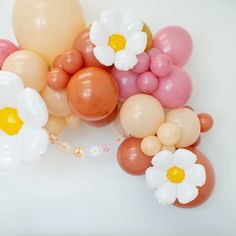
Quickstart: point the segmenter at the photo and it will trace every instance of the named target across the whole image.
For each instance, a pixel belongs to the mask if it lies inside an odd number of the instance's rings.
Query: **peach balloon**
[[[15,3],[13,13],[13,26],[15,35],[20,46],[24,49],[28,49],[36,52],[42,55],[48,62],[51,66],[55,57],[72,48],[76,37],[85,26],[85,21],[83,11],[78,0],[37,0],[32,1],[26,0],[16,0]]]
[[[173,154],[176,150],[175,146],[173,145],[167,146],[169,145],[162,145],[161,151],[162,150],[166,150],[172,152]]]
[[[158,129],[165,120],[165,116],[163,108],[159,101],[153,97],[149,95],[143,94],[139,94],[131,97],[126,100],[121,108],[120,113],[120,117],[121,123],[125,131],[132,136],[139,138],[143,138],[147,136],[156,134]]]
[[[73,113],[72,112],[69,106],[67,99],[67,95],[65,90],[61,91],[55,91],[50,88],[47,85],[44,90],[43,90],[41,94],[47,106],[49,113],[56,116],[64,117],[69,115]]]
[[[63,118],[62,117],[58,117],[56,116],[50,115],[47,123],[45,127],[48,131],[49,131],[54,135],[60,135],[64,130],[65,126],[65,122]]]
[[[161,143],[168,146],[173,145],[180,139],[181,135],[181,134],[180,130],[176,124],[168,122],[162,124],[158,130],[157,134],[159,139]]]
[[[144,138],[141,143],[141,149],[145,155],[149,156],[153,156],[159,152],[161,151],[161,147],[162,147],[160,142],[158,138],[155,136],[148,136]]]
[[[3,65],[2,70],[9,71],[13,72],[17,74],[23,79],[25,87],[29,87],[34,89],[38,91],[39,93],[45,87],[48,73],[48,66],[46,62],[42,57],[35,53],[31,51],[25,50],[19,50],[9,56],[5,61]]]
[[[81,120],[79,116],[75,114],[72,114],[66,117],[65,118],[65,122],[67,127],[71,129],[76,129],[80,127],[82,121]]]
[[[182,148],[191,146],[198,138],[200,134],[200,123],[197,115],[191,110],[187,108],[178,108],[180,109],[175,109],[170,111],[166,113],[166,121],[174,123],[178,126],[181,132],[181,136],[179,140],[176,144],[175,146],[178,148]]]

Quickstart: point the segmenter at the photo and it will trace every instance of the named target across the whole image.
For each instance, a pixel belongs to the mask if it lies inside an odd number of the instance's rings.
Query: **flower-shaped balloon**
[[[205,168],[199,164],[195,164],[197,158],[195,154],[185,149],[179,149],[174,153],[167,151],[162,151],[155,155],[152,160],[153,167],[151,167],[146,170],[146,182],[150,188],[157,188],[155,195],[159,202],[164,205],[168,204],[172,204],[177,200],[182,204],[186,204],[190,202],[195,199],[198,195],[198,189],[196,186],[200,187],[204,185],[206,180],[206,175]]]
[[[0,170],[15,169],[22,161],[30,162],[38,160],[40,156],[46,152],[49,142],[49,138],[47,132],[43,127],[47,123],[48,117],[47,109],[45,104],[39,93],[32,89],[28,88],[24,89],[24,85],[20,77],[12,72],[0,71]]]
[[[141,54],[145,50],[147,42],[147,37],[146,33],[142,31],[144,25],[142,21],[133,16],[128,14],[122,15],[118,12],[109,10],[103,12],[100,16],[100,20],[93,22],[90,32],[90,40],[94,45],[95,43],[94,54],[97,60],[102,64],[106,66],[110,66],[114,64],[117,69],[126,71],[133,68],[137,64],[137,59],[136,55]]]

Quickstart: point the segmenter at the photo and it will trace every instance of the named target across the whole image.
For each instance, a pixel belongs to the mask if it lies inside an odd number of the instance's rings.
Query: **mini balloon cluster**
[[[16,0],[13,13],[13,27],[19,47],[4,38],[0,42],[0,169],[14,169],[23,163],[36,161],[46,152],[51,135],[59,135],[65,127],[77,129],[83,120],[92,126],[101,127],[114,122],[120,133],[127,138],[119,145],[117,156],[119,165],[126,172],[133,175],[145,175],[147,184],[150,188],[155,189],[155,195],[159,203],[164,205],[169,204],[185,208],[198,206],[207,200],[211,194],[214,186],[214,171],[208,159],[196,147],[200,142],[200,135],[213,127],[213,118],[207,113],[198,114],[190,107],[185,105],[192,94],[192,83],[189,75],[183,68],[190,58],[192,51],[192,40],[190,34],[183,28],[176,26],[165,27],[153,36],[148,26],[135,16],[110,10],[102,12],[99,18],[86,28],[84,16],[79,1],[59,0],[55,6],[53,1],[41,0],[28,1],[24,0]],[[80,147],[76,152],[79,157],[83,151]],[[92,154],[96,151],[93,147]]]

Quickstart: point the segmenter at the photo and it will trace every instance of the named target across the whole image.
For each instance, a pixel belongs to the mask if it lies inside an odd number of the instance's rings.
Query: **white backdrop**
[[[216,173],[216,187],[213,195],[207,203],[198,208],[186,210],[173,207],[163,207],[158,204],[152,191],[147,188],[143,177],[135,177],[125,174],[117,164],[114,145],[112,154],[103,157],[93,158],[75,159],[71,153],[63,154],[54,146],[50,148],[49,152],[41,161],[34,165],[26,166],[15,172],[9,173],[0,173],[0,235],[101,235],[176,235],[236,235],[235,219],[236,205],[236,175],[235,137],[236,129],[236,74],[235,70],[236,40],[236,1],[232,0],[221,1],[165,0],[81,0],[88,22],[96,19],[101,11],[107,8],[119,9],[135,14],[148,23],[154,32],[167,25],[173,24],[182,26],[189,30],[192,35],[194,43],[194,50],[191,60],[185,68],[192,76],[194,87],[194,91],[189,104],[195,108],[197,112],[209,112],[215,117],[215,128],[208,134],[203,135],[202,143],[199,147],[209,158],[212,162]],[[63,138],[72,143],[87,146],[100,144],[101,140],[105,142],[117,136],[113,125],[102,129],[84,127],[76,131],[68,131]],[[0,37],[14,40],[11,24],[11,13],[14,0],[0,0]]]

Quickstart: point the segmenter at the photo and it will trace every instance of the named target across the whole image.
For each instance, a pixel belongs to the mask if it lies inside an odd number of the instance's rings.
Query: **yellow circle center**
[[[23,123],[18,114],[16,109],[8,107],[1,109],[0,111],[0,129],[1,129],[7,134],[13,136],[11,135],[16,135],[20,130],[23,124]]]
[[[171,168],[167,171],[167,176],[170,181],[177,184],[177,183],[181,183],[184,179],[185,178],[185,174],[184,170],[175,166]]]
[[[126,43],[126,41],[123,35],[117,34],[113,34],[113,35],[109,37],[109,46],[112,47],[115,52],[125,49]]]

